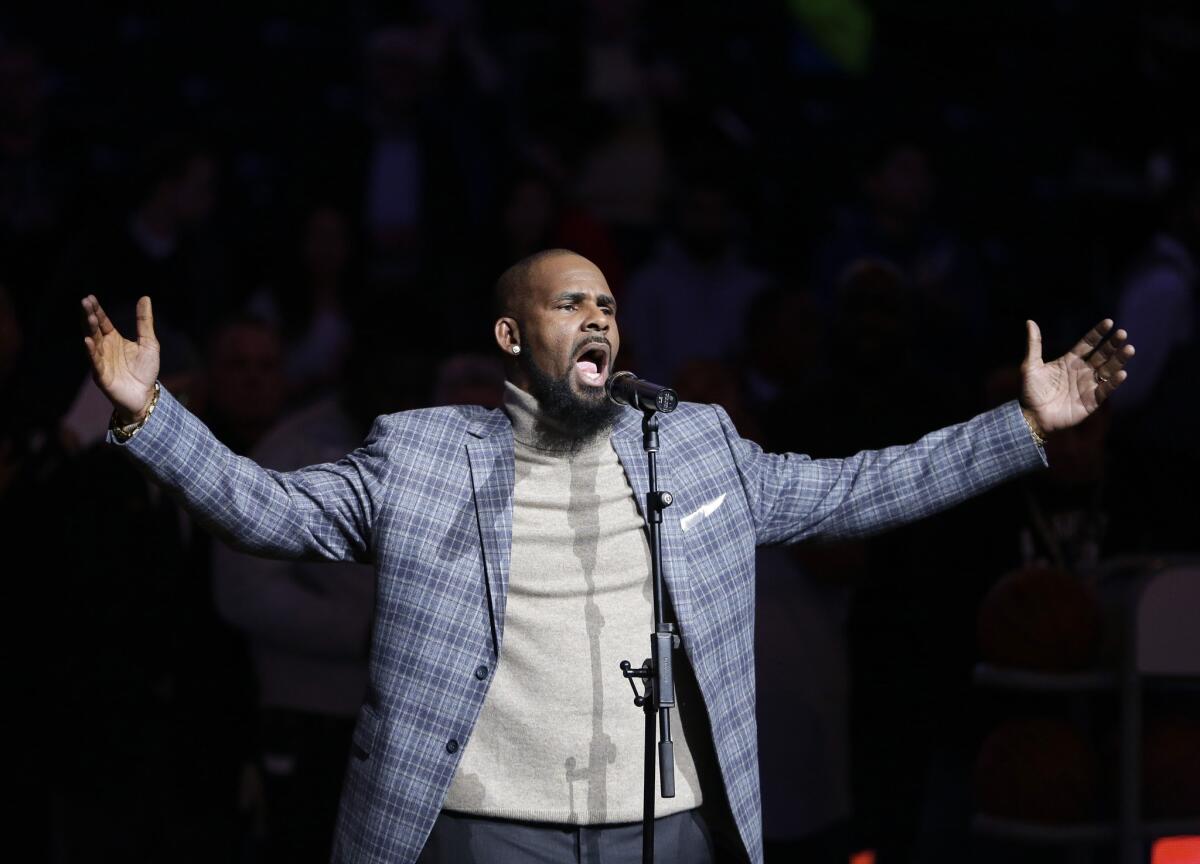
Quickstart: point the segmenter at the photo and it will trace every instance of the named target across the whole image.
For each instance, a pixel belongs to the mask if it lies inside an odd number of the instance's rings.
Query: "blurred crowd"
[[[874,847],[880,862],[962,860],[979,726],[965,716],[980,604],[1001,575],[1028,566],[1076,573],[1116,556],[1196,552],[1200,537],[1188,497],[1200,475],[1199,349],[1200,132],[1185,84],[1200,79],[1200,25],[1184,3],[967,4],[789,0],[771,3],[427,0],[402,4],[243,4],[236,12],[185,1],[157,11],[101,5],[0,12],[0,487],[17,746],[23,821],[46,861],[317,861],[325,856],[354,714],[362,698],[373,596],[370,568],[258,561],[222,547],[103,441],[111,409],[90,382],[79,324],[79,298],[95,292],[121,331],[132,335],[135,299],[152,296],[165,384],[233,450],[279,470],[334,459],[358,445],[375,415],[435,404],[499,404],[503,374],[491,334],[491,285],[505,266],[542,247],[570,247],[602,268],[619,303],[623,368],[727,409],[743,435],[771,449],[831,457],[907,441],[1017,396],[1026,317],[1040,322],[1050,356],[1106,315],[1128,330],[1138,349],[1126,386],[1093,419],[1049,441],[1050,470],[931,520],[864,542],[764,551],[759,565],[759,719],[768,860],[844,861],[851,849]]]

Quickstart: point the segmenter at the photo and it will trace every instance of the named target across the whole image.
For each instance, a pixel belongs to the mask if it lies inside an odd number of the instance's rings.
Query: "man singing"
[[[339,461],[290,472],[269,471],[227,449],[157,381],[159,356],[149,297],[137,302],[137,341],[120,336],[93,295],[82,301],[95,381],[115,406],[110,436],[218,535],[235,547],[261,556],[374,562],[378,580],[367,695],[358,716],[333,852],[337,862],[637,862],[641,855],[643,719],[617,666],[623,658],[641,662],[652,625],[651,565],[642,506],[648,488],[639,411],[610,403],[604,390],[620,346],[615,302],[600,270],[567,250],[548,250],[513,264],[496,283],[495,341],[508,366],[503,409],[454,406],[380,416],[362,446]],[[739,436],[720,406],[685,403],[661,420],[660,485],[675,495],[662,524],[664,577],[671,609],[682,636],[676,733],[676,797],[656,800],[655,861],[685,863],[762,859],[753,669],[754,555],[756,545],[863,536],[924,517],[1044,464],[1043,436],[1083,421],[1122,383],[1133,346],[1105,319],[1064,356],[1044,364],[1038,326],[1029,321],[1020,399],[902,446],[831,460],[767,453]]]

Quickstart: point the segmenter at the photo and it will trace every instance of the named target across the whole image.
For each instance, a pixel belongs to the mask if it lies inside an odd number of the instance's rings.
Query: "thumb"
[[[136,326],[138,342],[147,341],[153,343],[157,341],[154,333],[152,304],[149,296],[143,296],[138,301],[136,307]]]
[[[1040,329],[1034,320],[1026,320],[1027,338],[1027,352],[1024,363],[1028,366],[1036,366],[1042,364],[1042,341]]]

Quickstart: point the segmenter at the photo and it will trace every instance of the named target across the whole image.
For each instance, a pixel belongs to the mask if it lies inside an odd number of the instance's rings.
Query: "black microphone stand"
[[[645,511],[651,551],[653,590],[654,631],[651,635],[651,657],[635,670],[627,659],[619,665],[634,692],[634,705],[643,709],[645,720],[643,843],[643,863],[650,864],[654,859],[655,761],[655,714],[658,714],[659,740],[658,754],[662,798],[672,798],[675,794],[674,762],[670,712],[675,706],[675,694],[672,651],[681,643],[674,624],[664,621],[661,537],[662,511],[673,502],[672,493],[657,489],[658,411],[657,407],[643,407],[643,446],[647,455],[649,488]],[[644,680],[644,693],[639,694],[634,683],[635,677]]]

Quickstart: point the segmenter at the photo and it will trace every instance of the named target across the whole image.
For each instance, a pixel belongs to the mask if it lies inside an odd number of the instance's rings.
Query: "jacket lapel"
[[[492,615],[493,646],[498,656],[503,637],[504,616],[511,558],[514,475],[514,449],[511,425],[504,412],[498,409],[470,427],[469,432],[476,439],[466,442],[478,524],[485,564],[487,593]]]

